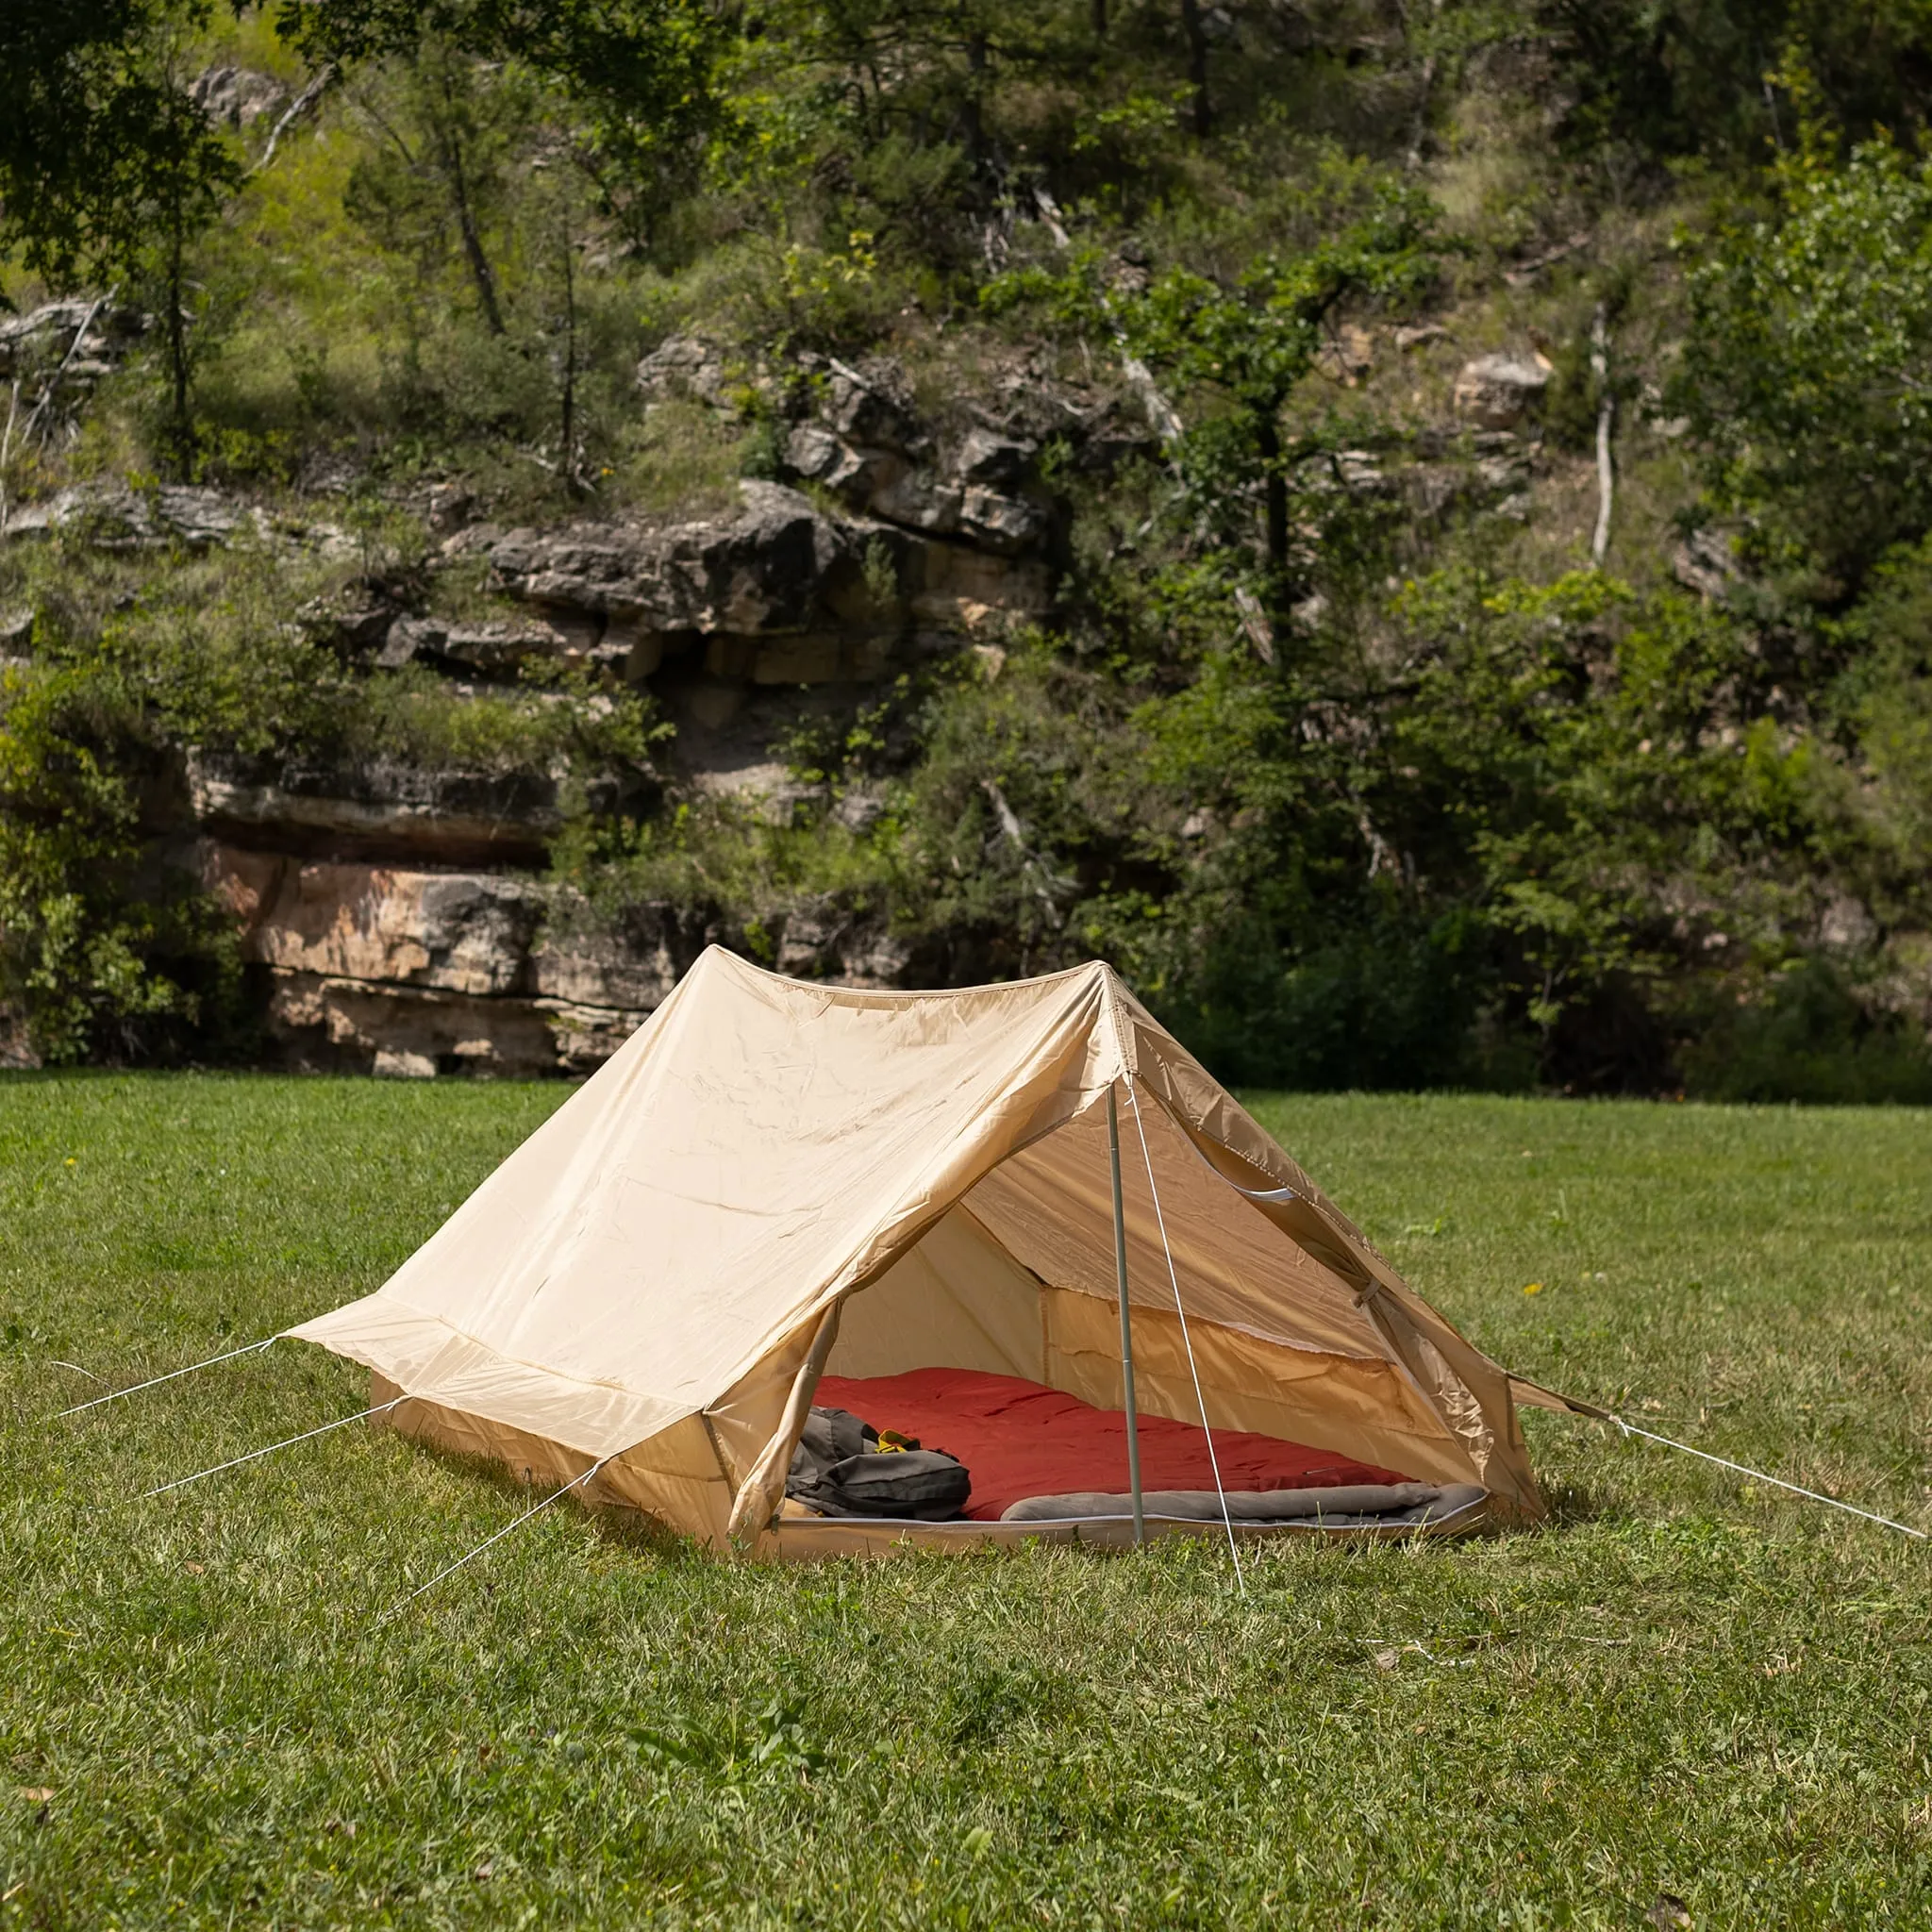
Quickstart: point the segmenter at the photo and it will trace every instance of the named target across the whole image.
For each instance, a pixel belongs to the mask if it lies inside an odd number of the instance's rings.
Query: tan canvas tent
[[[786,980],[712,948],[641,1028],[375,1292],[289,1332],[369,1367],[393,1426],[562,1483],[601,1465],[582,1493],[640,1507],[716,1547],[784,1556],[913,1541],[1009,1540],[1038,1525],[967,1524],[905,1528],[805,1515],[784,1498],[785,1476],[820,1374],[881,1377],[926,1367],[992,1371],[1117,1410],[1124,1399],[1108,1125],[1109,1096],[1120,1106],[1132,1346],[1141,1413],[1243,1431],[1333,1451],[1429,1483],[1480,1485],[1489,1520],[1541,1515],[1507,1376],[1407,1286],[1357,1229],[1102,963],[1015,984],[924,994],[856,991]]]

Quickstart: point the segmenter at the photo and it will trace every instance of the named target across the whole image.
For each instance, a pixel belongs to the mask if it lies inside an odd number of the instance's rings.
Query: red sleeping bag
[[[1074,1397],[1021,1378],[964,1370],[925,1368],[891,1376],[869,1378],[822,1377],[813,1399],[817,1406],[843,1408],[878,1429],[892,1429],[957,1457],[967,1466],[973,1484],[966,1515],[979,1521],[997,1521],[1010,1505],[1028,1497],[1075,1491],[1128,1492],[1124,1413],[1098,1410]],[[1223,1486],[1229,1491],[1403,1483],[1407,1477],[1337,1455],[1256,1434],[1215,1429],[1214,1442]],[[1143,1490],[1213,1490],[1215,1477],[1201,1426],[1142,1414],[1138,1421]]]

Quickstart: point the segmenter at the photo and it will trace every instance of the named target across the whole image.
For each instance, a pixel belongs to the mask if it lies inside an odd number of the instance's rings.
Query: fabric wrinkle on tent
[[[1199,1426],[1196,1375],[1211,1426],[1307,1445],[1431,1484],[1480,1486],[1487,1499],[1457,1526],[1541,1517],[1514,1402],[1560,1403],[1493,1364],[1413,1291],[1283,1151],[1101,962],[1026,981],[938,992],[870,991],[790,980],[711,947],[653,1015],[377,1291],[288,1331],[369,1368],[386,1426],[563,1484],[596,1501],[634,1506],[718,1548],[785,1557],[915,1543],[958,1547],[1041,1536],[1041,1523],[903,1524],[816,1517],[784,1499],[785,1477],[820,1374],[869,1379],[936,1367],[1022,1378],[1110,1410],[1124,1398],[1106,1113],[1110,1093],[1134,1101],[1158,1184],[1164,1243],[1146,1169],[1125,1162],[1123,1190],[1139,1412]]]

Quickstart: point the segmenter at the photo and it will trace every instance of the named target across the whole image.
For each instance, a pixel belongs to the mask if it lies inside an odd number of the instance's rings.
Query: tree
[[[1567,145],[1603,157],[1621,143],[1653,158],[1690,155],[1756,163],[1769,151],[1789,150],[1803,108],[1775,69],[1797,48],[1834,116],[1859,137],[1923,125],[1932,67],[1932,22],[1917,0],[1535,0],[1527,11],[1561,80],[1550,98],[1564,101],[1561,124]]]
[[[1291,435],[1283,422],[1288,403],[1317,363],[1334,312],[1350,298],[1386,299],[1417,293],[1435,274],[1431,206],[1417,192],[1393,188],[1381,193],[1370,213],[1302,253],[1263,255],[1230,285],[1185,268],[1172,269],[1137,292],[1108,288],[1103,257],[1090,250],[1063,275],[1025,270],[990,284],[987,300],[996,309],[1023,302],[1043,302],[1061,324],[1112,333],[1127,352],[1193,390],[1217,394],[1223,406],[1178,437],[1173,454],[1197,511],[1219,523],[1260,496],[1263,577],[1271,613],[1279,624],[1296,595],[1291,503],[1296,468],[1324,446],[1318,439]]]
[[[533,136],[532,87],[503,84],[502,76],[480,73],[475,58],[437,37],[427,37],[384,62],[382,71],[353,90],[354,108],[380,137],[377,144],[354,169],[346,205],[391,246],[414,244],[413,251],[427,258],[443,253],[452,231],[487,331],[496,337],[506,334],[503,292],[486,230],[497,225],[496,216]]]
[[[1833,581],[1819,587],[1828,602],[1853,592],[1886,548],[1932,527],[1932,168],[1881,140],[1858,146],[1840,169],[1814,144],[1777,172],[1777,204],[1771,214],[1724,222],[1699,252],[1690,280],[1693,323],[1675,391],[1707,452],[1717,508],[1753,517],[1780,562],[1821,570]]]
[[[416,59],[432,47],[477,61],[513,61],[561,89],[586,110],[575,158],[599,188],[606,205],[641,244],[647,242],[661,208],[693,176],[702,159],[703,139],[722,112],[715,71],[727,36],[721,15],[698,0],[284,0],[276,14],[277,30],[313,62],[347,69],[394,56]],[[451,152],[439,160],[454,191],[461,158]],[[493,299],[483,294],[489,276],[471,257],[486,315]],[[446,129],[459,118],[460,105],[452,95],[441,122]]]
[[[212,18],[211,0],[24,0],[0,14],[0,74],[7,75],[7,111],[0,114],[0,245],[17,248],[25,263],[58,287],[82,280],[130,285],[160,309],[169,390],[168,454],[178,473],[192,461],[190,269],[191,247],[242,177],[236,149],[189,95],[191,43]]]
[[[227,921],[184,873],[154,868],[141,812],[141,774],[155,763],[151,730],[126,689],[108,668],[65,665],[0,672],[0,994],[25,1015],[37,1051],[50,1061],[166,1058],[198,1034],[205,1043],[239,1003],[239,943]]]

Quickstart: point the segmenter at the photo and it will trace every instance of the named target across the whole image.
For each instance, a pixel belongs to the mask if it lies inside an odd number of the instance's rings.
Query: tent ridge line
[[[1102,983],[1107,1013],[1113,1026],[1115,1048],[1121,1070],[1109,1086],[1124,1079],[1131,1096],[1135,1075],[1139,1073],[1138,1053],[1130,1056],[1127,1032],[1124,1025],[1123,1003],[1120,997],[1120,985],[1117,974],[1103,962]]]

